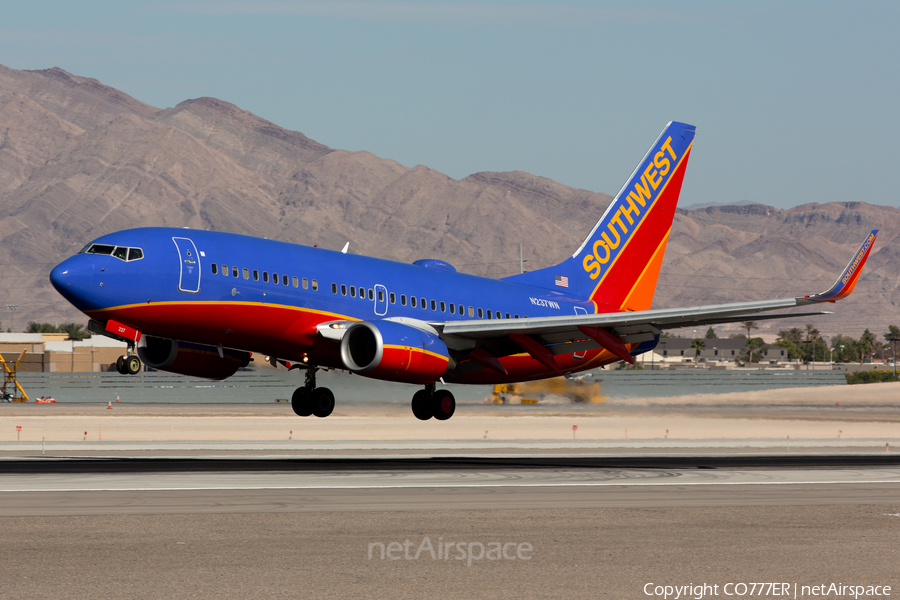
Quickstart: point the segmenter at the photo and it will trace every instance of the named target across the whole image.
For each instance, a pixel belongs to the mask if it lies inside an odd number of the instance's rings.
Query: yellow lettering
[[[610,230],[615,231],[613,224],[619,223],[618,224],[622,231],[623,236],[628,234],[628,228],[624,224],[621,219],[622,208],[619,209],[619,210],[611,220],[609,227]]]
[[[615,244],[612,243],[606,232],[601,233],[602,237],[605,241],[609,248],[615,249],[620,245],[621,239],[618,233],[611,225],[608,229],[615,236],[616,240]]]
[[[642,207],[646,207],[646,203],[644,199],[639,195],[633,191],[628,194],[628,198],[634,206],[634,201],[637,201]]]
[[[640,215],[640,210],[635,205],[632,198],[630,193],[626,198],[630,206],[630,207],[623,205],[620,210],[622,215],[623,214],[632,226],[634,224],[634,220],[631,215],[633,213],[636,217]]]
[[[602,264],[606,264],[610,260],[611,253],[608,245],[601,240],[597,240],[593,246],[593,254],[597,261]],[[603,248],[605,251],[605,256],[601,258],[598,252],[598,246]]]
[[[662,150],[655,155],[654,160],[654,165],[658,169],[661,176],[665,176],[668,172],[670,167],[670,162],[668,158],[666,158]]]
[[[591,254],[587,254],[583,262],[584,270],[589,273],[591,279],[596,279],[600,276],[601,269],[600,265],[594,260],[595,256]],[[590,272],[593,270],[595,272]]]
[[[652,197],[650,186],[646,181],[644,176],[641,180],[644,184],[643,188],[641,185],[641,182],[635,182],[635,190],[639,196],[642,196],[648,200]],[[644,201],[640,203],[644,206]]]
[[[671,146],[671,141],[672,139],[670,135],[660,148],[668,151],[672,159],[676,160],[677,156]]]
[[[657,179],[654,179],[654,175],[658,175],[657,171],[653,170],[653,165],[652,163],[647,166],[641,179],[646,179],[655,190],[658,188],[662,180],[662,177],[658,177]]]

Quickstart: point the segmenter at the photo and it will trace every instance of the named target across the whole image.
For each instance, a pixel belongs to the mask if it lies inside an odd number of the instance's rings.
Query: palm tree
[[[79,341],[91,336],[90,332],[84,330],[83,325],[75,323],[64,323],[58,327],[60,332],[68,333],[68,339],[78,341]]]
[[[866,354],[871,352],[874,348],[875,336],[866,328],[859,341],[860,353],[860,366],[864,362]]]
[[[758,329],[758,324],[754,321],[747,321],[742,323],[742,327],[747,329],[747,339],[749,340],[751,336],[751,329]]]
[[[701,352],[705,347],[705,341],[702,339],[694,339],[690,347],[696,351],[695,356],[695,365],[698,361],[698,358]]]

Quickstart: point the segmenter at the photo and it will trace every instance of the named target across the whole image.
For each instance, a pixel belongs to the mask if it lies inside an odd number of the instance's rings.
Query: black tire
[[[322,418],[329,416],[333,411],[335,404],[334,394],[327,388],[318,388],[313,391],[311,396],[312,412],[315,416]]]
[[[430,419],[433,415],[430,399],[428,393],[424,390],[419,390],[413,396],[411,404],[413,414],[417,419],[425,421]]]
[[[134,375],[140,372],[141,366],[141,362],[138,356],[133,355],[126,358],[124,362],[124,369],[127,374]]]
[[[456,404],[455,399],[452,393],[446,390],[438,390],[433,395],[431,401],[433,417],[438,420],[443,421],[452,417],[455,411]]]
[[[126,356],[122,355],[123,356],[118,357],[116,361],[116,369],[119,374],[127,374],[127,371],[125,369],[125,362]]]
[[[312,405],[308,388],[304,387],[301,387],[296,389],[292,396],[291,402],[293,411],[299,416],[304,417],[309,417],[312,413]]]

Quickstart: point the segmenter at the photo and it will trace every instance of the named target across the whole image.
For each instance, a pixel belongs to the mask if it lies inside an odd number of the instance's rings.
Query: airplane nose
[[[57,291],[79,309],[89,306],[88,296],[93,276],[93,267],[84,260],[77,260],[83,257],[77,256],[68,259],[53,268],[50,274],[50,282]]]

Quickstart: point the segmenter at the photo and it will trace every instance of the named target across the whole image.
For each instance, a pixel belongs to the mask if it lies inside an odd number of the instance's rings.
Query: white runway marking
[[[296,486],[220,486],[198,487],[118,487],[96,488],[54,488],[2,489],[0,493],[39,492],[59,493],[66,492],[144,491],[148,492],[189,491],[243,491],[284,490],[362,489],[417,489],[440,488],[531,488],[588,487],[679,487],[690,486],[793,485],[874,484],[894,483],[900,485],[900,481],[884,480],[818,480],[814,481],[759,481],[737,482],[639,482],[632,483],[620,482],[527,483],[444,484],[404,484],[382,485],[318,485]]]

